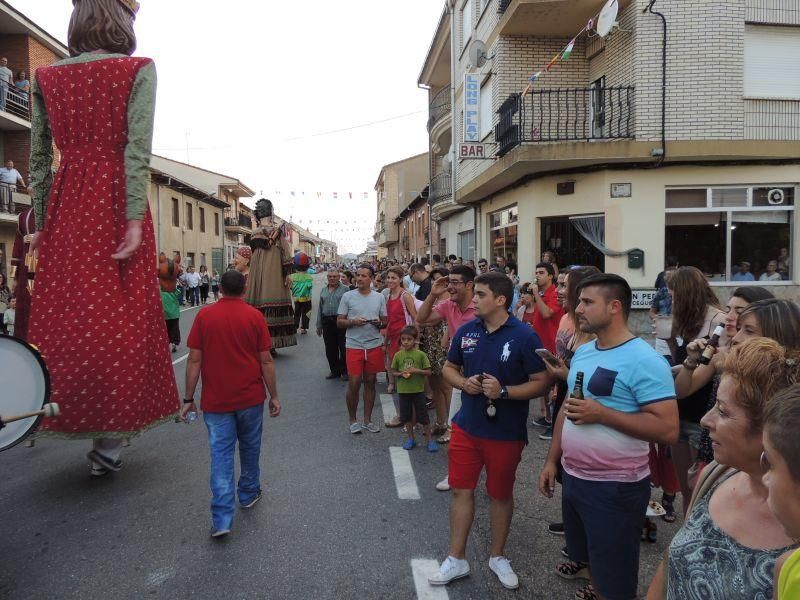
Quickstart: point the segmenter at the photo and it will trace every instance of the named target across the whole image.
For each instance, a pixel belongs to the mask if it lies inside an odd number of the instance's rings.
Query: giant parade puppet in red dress
[[[89,455],[95,477],[120,469],[121,441],[174,418],[179,409],[179,399],[167,345],[165,325],[156,275],[156,252],[152,222],[147,205],[156,77],[152,59],[131,57],[136,45],[133,24],[138,5],[134,0],[75,0],[69,30],[70,57],[36,71],[32,92],[32,143],[31,166],[37,232],[31,242],[31,251],[40,250],[28,338],[44,355],[51,375],[53,401],[61,407],[61,417],[44,421],[38,435],[76,439],[94,439],[94,446]],[[60,168],[52,178],[53,140],[60,153]],[[70,273],[66,287],[64,273]]]

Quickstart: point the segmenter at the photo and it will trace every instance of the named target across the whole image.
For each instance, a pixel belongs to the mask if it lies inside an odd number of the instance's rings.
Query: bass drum
[[[9,418],[18,415],[41,410],[44,404],[48,402],[50,395],[50,378],[44,361],[40,353],[33,346],[18,338],[7,336],[0,336],[0,416]],[[7,450],[25,439],[38,426],[42,415],[8,423],[0,431],[0,451]]]

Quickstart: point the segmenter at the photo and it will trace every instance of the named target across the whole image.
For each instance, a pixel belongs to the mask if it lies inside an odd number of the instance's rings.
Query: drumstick
[[[0,420],[5,423],[9,423],[24,419],[41,415],[45,417],[56,417],[59,413],[59,407],[57,403],[48,403],[43,405],[42,409],[38,411],[30,413],[27,413],[10,417],[0,417]]]

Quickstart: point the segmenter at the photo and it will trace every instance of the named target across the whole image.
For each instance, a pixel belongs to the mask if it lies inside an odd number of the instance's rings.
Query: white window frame
[[[800,63],[797,58],[800,54],[800,27],[746,24],[744,36],[743,83],[744,98],[752,99],[800,100]],[[764,76],[770,74],[769,79]]]
[[[465,0],[461,8],[462,41],[462,52],[465,50],[471,38],[473,26],[473,15],[474,11],[473,6],[473,0]]]
[[[665,191],[665,203],[666,201],[666,192],[674,190],[693,190],[706,189],[706,206],[693,208],[665,208],[665,214],[688,213],[724,213],[728,224],[733,223],[733,214],[739,212],[789,212],[790,241],[791,275],[790,280],[774,281],[753,281],[754,285],[772,286],[793,285],[798,278],[797,266],[794,261],[796,237],[795,233],[797,214],[798,193],[800,186],[790,183],[761,183],[757,184],[725,185],[704,186],[700,185],[692,186],[669,186]],[[754,188],[794,188],[794,204],[790,206],[753,206],[753,192]],[[747,189],[747,201],[745,206],[735,207],[718,207],[712,205],[713,190],[722,189]],[[725,281],[709,281],[710,286],[731,286],[743,283],[732,279],[732,267],[733,263],[732,248],[733,233],[730,225],[726,231],[726,246],[725,250],[726,266]]]

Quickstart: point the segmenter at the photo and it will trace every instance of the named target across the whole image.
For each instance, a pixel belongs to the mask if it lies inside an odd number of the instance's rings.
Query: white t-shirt
[[[13,72],[7,67],[0,67],[0,82],[5,82],[8,86],[13,80]]]

